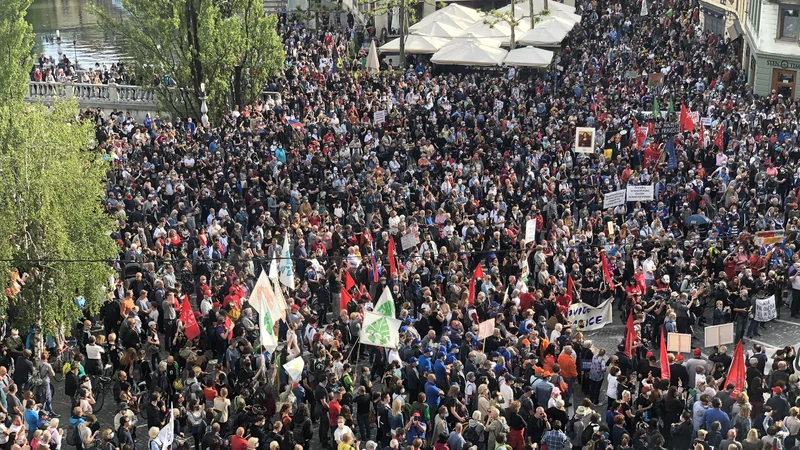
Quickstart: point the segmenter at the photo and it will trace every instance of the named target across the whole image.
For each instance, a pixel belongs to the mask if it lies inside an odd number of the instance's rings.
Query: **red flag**
[[[349,272],[350,271],[345,271],[345,283],[344,285],[346,290],[349,291],[354,287],[356,286],[356,284]]]
[[[638,124],[638,121],[634,120],[634,131],[633,135],[634,139],[634,148],[638,149],[640,145],[639,140],[640,132],[640,128]]]
[[[703,146],[704,148],[704,137],[705,129],[704,125],[700,124],[699,127],[699,143],[702,149]]]
[[[474,304],[475,296],[476,298],[475,285],[477,278],[483,278],[482,266],[479,264],[476,269],[469,283],[469,293],[468,304],[470,305]]]
[[[397,269],[395,257],[396,250],[395,243],[393,237],[391,237],[388,246],[388,254],[390,269],[390,276],[395,276],[393,275],[397,273]]]
[[[684,104],[682,104],[681,107],[679,123],[681,132],[688,131],[693,131],[695,126],[694,122],[691,117],[688,110]]]
[[[340,299],[340,310],[345,310],[347,309],[347,305],[351,299],[352,298],[348,291],[343,287],[341,290]]]
[[[613,288],[613,278],[611,273],[609,264],[605,253],[601,253],[601,262],[604,279],[606,284],[609,288]]]
[[[181,309],[180,319],[183,323],[185,327],[185,335],[190,341],[200,335],[200,330],[190,304],[188,297],[185,297]]]
[[[745,386],[745,373],[746,373],[744,357],[743,344],[740,339],[735,349],[731,367],[728,373],[728,376],[725,382],[725,387],[729,384],[734,385],[734,394],[737,394],[743,391]]]
[[[714,140],[714,146],[719,148],[720,149],[724,150],[724,127],[720,126],[716,136]]]
[[[669,380],[671,378],[670,369],[666,347],[666,340],[663,328],[661,332],[660,349],[660,355],[661,379]]]
[[[632,357],[633,351],[633,344],[637,337],[636,331],[634,325],[633,310],[632,307],[627,321],[626,328],[625,351],[625,356]]]

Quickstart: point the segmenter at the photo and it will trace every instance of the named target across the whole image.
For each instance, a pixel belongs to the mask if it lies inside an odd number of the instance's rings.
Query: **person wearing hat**
[[[418,359],[418,370],[420,375],[424,375],[428,373],[432,373],[433,369],[433,364],[431,360],[432,355],[433,351],[430,347],[426,347],[423,351],[423,353]]]
[[[701,348],[695,348],[693,352],[693,356],[687,360],[684,364],[688,373],[689,379],[689,386],[695,386],[695,381],[697,374],[697,367],[703,367],[706,369],[706,373],[709,373],[712,367],[712,363],[708,360],[702,356]]]
[[[777,421],[782,421],[787,417],[790,406],[787,399],[784,395],[784,391],[782,387],[773,385],[772,390],[772,396],[763,404],[772,408],[773,413],[771,418]]]

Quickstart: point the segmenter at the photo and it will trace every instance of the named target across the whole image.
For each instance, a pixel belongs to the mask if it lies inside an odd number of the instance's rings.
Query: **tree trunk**
[[[513,50],[515,47],[515,25],[516,21],[515,8],[516,0],[511,0],[511,23],[509,24],[511,29],[510,32],[510,50]]]
[[[243,84],[242,75],[243,71],[242,65],[238,65],[234,67],[233,92],[233,104],[237,105],[241,108],[244,104],[243,91]]]
[[[536,15],[534,12],[534,2],[533,0],[529,0],[529,6],[530,24],[530,28],[534,30],[536,19]]]
[[[198,34],[198,17],[197,8],[195,4],[195,0],[188,0],[186,4],[187,6],[187,27],[188,41],[191,53],[192,61],[191,68],[193,76],[195,95],[195,99],[199,99],[202,95],[200,87],[204,80],[202,65],[200,58],[200,44]],[[196,114],[199,110],[199,108],[194,108]],[[199,100],[196,100],[194,103],[199,105]]]
[[[400,0],[399,11],[399,21],[400,19],[399,28],[399,52],[400,64],[401,70],[405,70],[406,66],[405,42],[406,36],[406,0]]]
[[[39,275],[40,277],[37,284],[38,286],[36,294],[36,330],[34,334],[33,347],[33,355],[41,355],[43,348],[44,350],[43,335],[43,323],[42,314],[43,306],[41,301],[41,297],[44,290],[44,270],[42,270]]]

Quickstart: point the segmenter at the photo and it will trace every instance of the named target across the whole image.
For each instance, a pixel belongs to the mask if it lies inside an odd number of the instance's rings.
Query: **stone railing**
[[[58,99],[76,99],[81,107],[115,108],[150,111],[155,111],[157,107],[156,100],[156,95],[154,91],[137,86],[129,85],[76,83],[36,82],[30,81],[29,90],[26,100],[31,101],[41,101],[47,104]]]

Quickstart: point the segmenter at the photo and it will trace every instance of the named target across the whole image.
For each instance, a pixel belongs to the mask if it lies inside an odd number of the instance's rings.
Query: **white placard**
[[[705,347],[711,347],[735,343],[734,342],[735,338],[734,330],[734,326],[733,322],[728,324],[725,324],[713,326],[707,326],[704,328],[705,340]]]
[[[531,219],[526,222],[525,237],[526,242],[535,242],[536,226],[536,219]]]
[[[624,205],[626,201],[626,191],[625,189],[607,193],[604,195],[604,199],[603,208],[608,209],[614,208],[618,206]]]
[[[381,111],[377,111],[374,113],[373,120],[375,125],[378,125],[384,122],[385,122],[386,111],[382,110]]]
[[[600,329],[612,322],[612,308],[611,301],[607,300],[597,307],[593,307],[584,303],[574,303],[569,307],[568,318],[572,323],[576,324],[580,321],[584,321],[582,331],[588,331]]]
[[[417,245],[421,242],[418,236],[414,233],[410,233],[405,235],[401,239],[401,246],[403,250],[408,250],[406,249],[412,248]]]
[[[627,202],[644,201],[654,201],[654,185],[642,185],[640,186],[627,186]]]
[[[764,299],[756,299],[755,311],[754,316],[754,320],[758,322],[767,322],[776,318],[777,318],[777,312],[775,308],[775,299],[774,295]]]
[[[703,126],[712,126],[712,118],[710,117],[702,117],[700,120],[700,121]]]
[[[667,351],[675,353],[687,353],[691,352],[691,340],[692,334],[671,333],[667,333]]]
[[[492,335],[493,335],[495,326],[495,318],[491,318],[479,324],[478,335],[478,340],[482,340]]]

